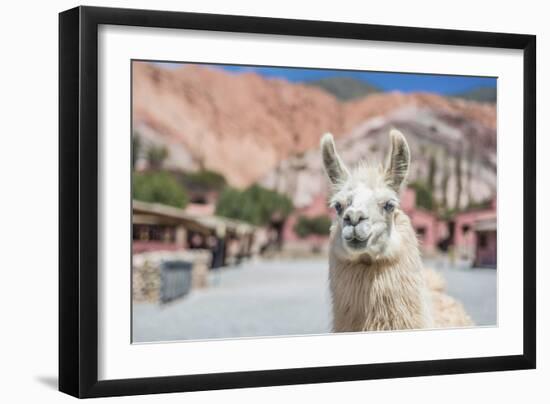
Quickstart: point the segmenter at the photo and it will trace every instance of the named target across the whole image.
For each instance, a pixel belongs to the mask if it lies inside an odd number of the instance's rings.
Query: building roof
[[[133,223],[138,224],[163,224],[174,225],[181,224],[190,229],[202,233],[214,233],[221,235],[228,231],[233,233],[242,234],[250,233],[256,230],[255,226],[245,222],[213,215],[199,216],[191,214],[182,209],[157,203],[150,203],[141,201],[133,200],[132,206],[133,214]]]
[[[474,225],[474,230],[477,231],[495,231],[497,230],[497,226],[496,215],[492,217],[481,220],[476,221]]]

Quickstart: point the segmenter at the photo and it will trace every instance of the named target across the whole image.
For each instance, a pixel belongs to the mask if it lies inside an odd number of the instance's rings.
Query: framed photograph
[[[535,78],[536,38],[528,35],[157,11],[79,7],[59,14],[60,150],[59,390],[79,398],[524,369],[536,368]]]

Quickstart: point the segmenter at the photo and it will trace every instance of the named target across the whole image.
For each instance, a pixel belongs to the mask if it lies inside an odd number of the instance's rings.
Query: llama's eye
[[[339,215],[342,213],[343,208],[341,203],[340,202],[336,202],[334,205],[334,207],[336,211]]]
[[[387,201],[384,205],[383,207],[385,211],[390,212],[392,212],[394,210],[395,206],[394,202],[390,201]]]

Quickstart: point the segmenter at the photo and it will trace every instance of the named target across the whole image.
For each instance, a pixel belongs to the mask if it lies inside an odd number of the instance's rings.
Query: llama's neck
[[[423,328],[428,325],[424,283],[421,271],[422,265],[414,232],[407,217],[401,213],[397,229],[400,233],[400,246],[391,257],[379,259],[362,258],[351,260],[342,259],[335,254],[331,254],[330,265],[330,283],[333,303],[334,331],[355,331]]]

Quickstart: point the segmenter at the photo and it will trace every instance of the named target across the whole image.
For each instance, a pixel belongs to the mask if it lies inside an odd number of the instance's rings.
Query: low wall
[[[191,276],[191,290],[206,287],[208,286],[208,274],[211,258],[211,253],[207,250],[190,250],[188,251],[163,251],[147,252],[133,255],[132,270],[132,298],[134,302],[159,302],[161,297],[161,265],[166,261],[184,261],[192,263]]]

